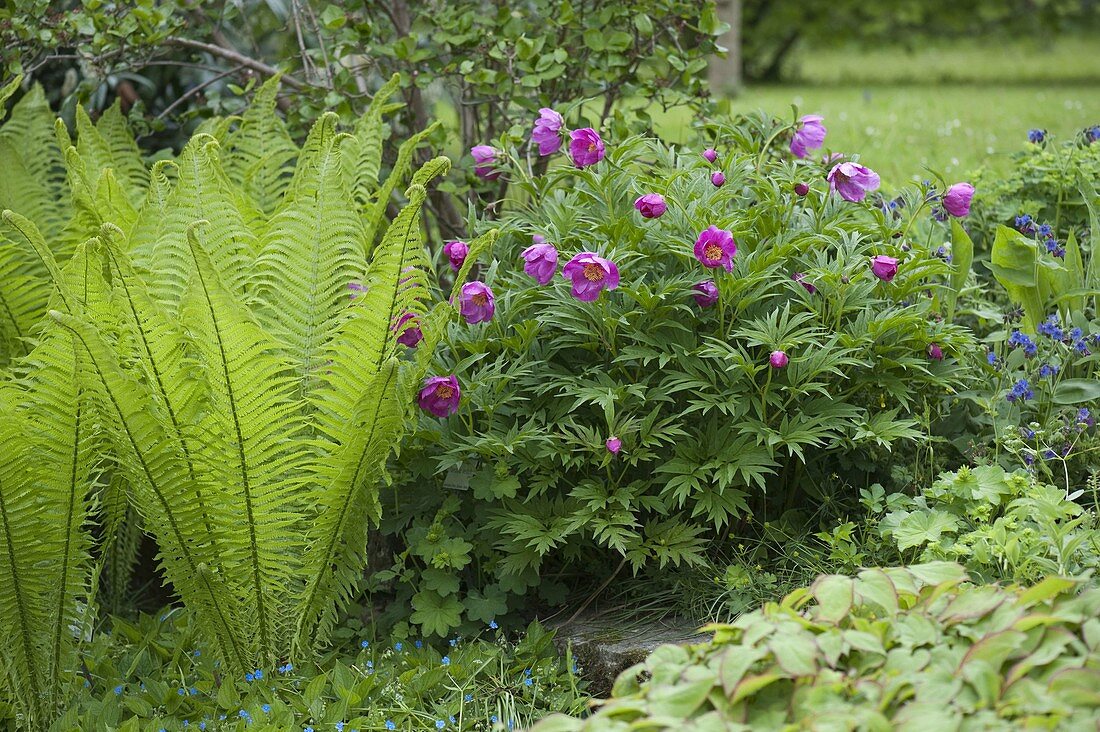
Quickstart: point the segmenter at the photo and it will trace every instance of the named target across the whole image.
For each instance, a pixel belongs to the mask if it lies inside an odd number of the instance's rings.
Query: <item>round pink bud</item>
[[[941,361],[945,358],[941,347],[935,343],[930,343],[927,349],[927,354],[930,359],[936,361]]]
[[[616,455],[620,452],[622,445],[621,439],[615,436],[610,436],[605,443],[606,448],[612,455]]]
[[[798,195],[803,197],[807,195],[810,189],[808,184],[800,182],[795,184],[794,188],[794,192]]]
[[[781,369],[786,367],[789,362],[789,357],[784,351],[780,350],[772,351],[769,358],[770,366],[775,369]]]
[[[712,184],[716,187],[720,187],[725,184],[726,179],[724,175],[721,171],[714,171],[711,176],[711,180]]]
[[[659,218],[667,211],[667,205],[665,199],[660,194],[654,193],[649,193],[641,196],[635,200],[634,206],[644,218],[651,219]]]
[[[708,148],[702,153],[702,157],[712,164],[717,158],[717,154],[716,150],[712,148]]]
[[[885,282],[891,282],[897,274],[898,268],[898,259],[884,255],[877,255],[871,259],[871,268],[875,277]]]

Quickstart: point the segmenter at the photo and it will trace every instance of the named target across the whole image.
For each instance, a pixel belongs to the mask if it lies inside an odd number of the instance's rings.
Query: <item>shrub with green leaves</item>
[[[970,585],[961,566],[947,563],[927,563],[903,569],[867,569],[855,577],[823,575],[814,584],[726,625],[711,626],[714,642],[689,648],[665,645],[618,678],[611,698],[587,721],[554,716],[536,725],[533,732],[609,732],[643,729],[717,731],[809,729],[831,730],[1028,729],[1088,729],[1100,722],[1100,588],[1081,589],[1077,581],[1054,576],[1030,588]]]
[[[146,171],[133,145],[113,146],[82,116],[76,146],[62,123],[57,128],[72,198],[72,216],[60,232],[9,209],[3,213],[6,254],[37,260],[50,316],[10,342],[29,351],[10,367],[16,378],[0,385],[5,449],[0,474],[0,630],[19,641],[0,651],[3,671],[20,715],[32,729],[47,724],[61,704],[60,690],[75,671],[72,653],[96,618],[90,521],[102,522],[96,564],[109,552],[121,525],[132,525],[131,505],[158,546],[160,568],[227,672],[236,674],[318,654],[359,580],[369,524],[379,519],[377,493],[387,457],[399,440],[435,341],[453,311],[446,303],[432,307],[435,290],[418,225],[427,184],[450,166],[440,157],[416,172],[397,216],[385,219],[392,192],[410,173],[412,156],[423,134],[403,144],[389,178],[379,180],[383,125],[381,114],[396,79],[352,131],[341,132],[332,113],[318,120],[302,148],[292,141],[274,110],[277,79],[261,90],[256,104],[242,119],[217,121],[194,137],[177,159],[159,161]],[[418,359],[397,339],[415,323],[423,333]]]
[[[1039,225],[1050,224],[1054,237],[1064,244],[1072,232],[1080,239],[1083,228],[1090,227],[1087,195],[1080,187],[1081,181],[1094,182],[1100,178],[1100,125],[1083,130],[1075,139],[1059,142],[1044,131],[1039,142],[1025,144],[1025,149],[1013,156],[1013,164],[1007,174],[980,169],[972,176],[976,191],[969,224],[976,244],[981,251],[990,252],[1000,224],[1012,226],[1017,216],[1027,214]]]
[[[712,538],[737,528],[750,514],[769,516],[808,500],[802,486],[828,480],[835,471],[869,476],[886,469],[892,447],[924,437],[928,417],[961,382],[973,342],[964,330],[934,317],[940,284],[952,269],[924,245],[901,236],[908,222],[871,198],[858,205],[829,192],[821,162],[790,162],[781,140],[791,125],[761,116],[713,130],[718,162],[711,166],[697,151],[677,149],[645,136],[607,143],[606,159],[582,170],[561,166],[530,178],[521,164],[505,168],[519,194],[504,203],[503,232],[483,276],[495,294],[496,314],[487,324],[452,324],[435,371],[456,374],[465,392],[457,415],[444,419],[424,416],[414,441],[402,453],[397,488],[383,493],[385,526],[404,535],[407,548],[390,574],[418,612],[411,618],[436,634],[506,612],[509,597],[532,592],[553,603],[564,589],[558,573],[601,577],[627,565],[633,570],[698,562]],[[577,299],[560,273],[543,286],[523,271],[522,253],[536,235],[557,247],[560,265],[586,251],[617,264],[619,285],[590,302]],[[711,225],[732,232],[737,248],[730,270],[705,268],[692,250],[698,236]],[[633,204],[642,194],[661,194],[668,210],[656,218],[644,219]],[[871,259],[879,255],[898,258],[898,275],[887,282],[873,275]],[[696,303],[697,283],[713,279],[716,295],[705,308]],[[713,185],[712,172],[721,170],[726,182]],[[810,186],[804,197],[793,190],[800,182]]]
[[[1100,529],[1095,512],[1086,511],[1075,501],[1084,491],[1068,495],[1063,489],[1042,483],[1023,471],[1009,473],[994,464],[946,473],[915,497],[899,494],[886,495],[879,485],[865,492],[863,501],[875,523],[871,525],[898,553],[891,561],[953,560],[965,565],[971,576],[988,582],[1009,581],[1029,583],[1051,575],[1077,575],[1100,567]]]

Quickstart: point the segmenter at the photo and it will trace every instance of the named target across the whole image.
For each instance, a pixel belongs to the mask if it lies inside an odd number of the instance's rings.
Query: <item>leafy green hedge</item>
[[[826,730],[1092,729],[1100,720],[1100,587],[1078,592],[1078,581],[1053,576],[1030,588],[969,585],[959,565],[937,562],[900,569],[867,569],[855,577],[824,575],[812,585],[726,625],[712,626],[714,642],[694,647],[661,646],[644,662],[620,674],[610,700],[587,721],[554,715],[534,727],[534,732],[600,732],[688,729],[698,732],[805,729]]]

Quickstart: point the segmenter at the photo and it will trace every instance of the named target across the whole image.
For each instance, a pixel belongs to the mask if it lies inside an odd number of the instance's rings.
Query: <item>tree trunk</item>
[[[717,44],[729,50],[725,58],[715,56],[710,59],[708,70],[711,89],[717,94],[730,94],[739,90],[742,82],[741,43],[741,0],[717,0],[718,18],[730,26],[729,30],[717,39]]]

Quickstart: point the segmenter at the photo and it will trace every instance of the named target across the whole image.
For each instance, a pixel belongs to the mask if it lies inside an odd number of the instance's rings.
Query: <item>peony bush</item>
[[[620,571],[698,563],[710,542],[758,518],[814,503],[814,487],[842,472],[855,484],[886,474],[899,449],[912,458],[923,449],[929,419],[965,381],[964,364],[974,351],[972,337],[940,316],[952,273],[950,263],[907,233],[928,194],[924,188],[889,206],[875,191],[879,177],[851,156],[801,159],[791,149],[801,133],[804,147],[822,147],[806,118],[791,125],[765,116],[712,125],[708,150],[677,149],[651,137],[605,140],[592,128],[571,130],[544,111],[536,123],[532,141],[555,158],[542,176],[500,145],[496,166],[516,193],[502,204],[501,237],[479,264],[481,286],[494,295],[494,307],[451,328],[433,367],[438,378],[454,378],[461,397],[454,415],[432,381],[419,428],[394,469],[394,486],[384,499],[383,527],[405,546],[393,568],[376,576],[416,609],[411,621],[440,634],[482,623],[534,599],[559,602],[572,576],[609,577]],[[552,135],[570,143],[555,154]],[[474,306],[461,298],[463,315]]]

